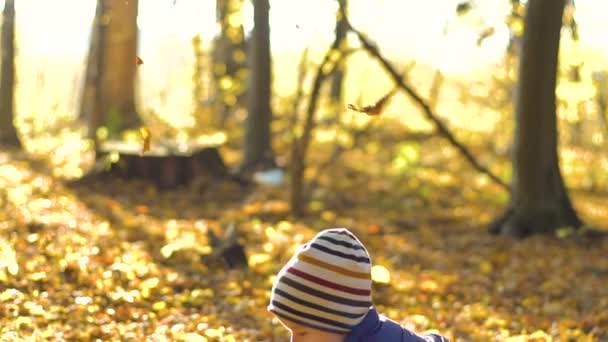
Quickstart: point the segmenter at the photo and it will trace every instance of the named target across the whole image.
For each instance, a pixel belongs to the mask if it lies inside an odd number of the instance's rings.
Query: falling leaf
[[[150,150],[150,146],[151,136],[149,129],[145,127],[141,127],[140,129],[140,133],[143,141],[142,150],[142,154]]]
[[[481,45],[483,42],[484,41],[495,33],[495,31],[494,27],[487,27],[479,33],[479,36],[476,43],[477,45],[478,46],[482,46]]]
[[[463,15],[467,13],[471,10],[472,6],[471,2],[470,1],[466,1],[458,4],[456,8],[456,11],[458,15]]]
[[[365,107],[360,108],[352,104],[348,104],[348,108],[352,110],[367,114],[367,115],[374,116],[380,115],[389,101],[392,96],[396,93],[397,89],[395,88],[388,93],[380,99],[375,103],[371,105],[363,106]]]

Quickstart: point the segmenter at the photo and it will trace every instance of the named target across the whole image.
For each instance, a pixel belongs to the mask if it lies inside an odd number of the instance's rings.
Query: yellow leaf
[[[217,337],[221,337],[222,333],[219,329],[209,328],[204,331],[205,335],[212,338]]]
[[[183,341],[194,342],[205,342],[209,341],[203,336],[197,333],[180,333],[182,334],[177,334],[176,338]]]
[[[7,289],[2,292],[0,292],[0,302],[17,301],[23,300],[25,297],[23,293],[16,289],[10,288],[11,289]]]
[[[271,257],[270,255],[265,253],[260,253],[262,254],[257,254],[251,255],[249,259],[249,263],[251,266],[255,266],[255,265],[264,263],[269,261],[270,259],[271,261]]]
[[[39,281],[45,279],[47,275],[46,272],[35,272],[30,275],[30,279],[34,281]]]
[[[492,273],[493,269],[493,267],[491,263],[486,261],[482,262],[481,262],[479,266],[480,271],[485,274],[489,274]]]
[[[32,319],[29,317],[23,316],[19,316],[15,321],[15,327],[19,330],[22,328],[31,327],[32,323]]]
[[[426,316],[417,314],[419,315],[415,315],[411,316],[411,320],[419,327],[425,327],[429,325],[430,323],[430,321]]]
[[[6,268],[9,274],[13,276],[17,275],[19,268],[17,261],[16,255],[15,251],[10,243],[5,239],[0,237],[0,268]]]
[[[167,259],[167,258],[171,257],[174,252],[180,249],[178,245],[174,243],[170,243],[166,245],[162,247],[160,251],[162,256]]]
[[[161,311],[167,308],[167,303],[163,301],[158,301],[154,303],[152,307],[154,311]]]
[[[426,279],[427,280],[423,280],[420,284],[420,289],[427,292],[437,292],[439,289],[439,285],[434,280]]]
[[[158,277],[152,277],[154,278],[149,278],[143,281],[140,285],[143,288],[155,288],[159,285],[159,281],[160,282]]]
[[[372,281],[379,283],[386,284],[390,283],[391,279],[390,273],[386,267],[380,265],[376,265],[372,267],[371,272]]]
[[[543,339],[548,342],[549,342],[553,341],[550,335],[545,332],[542,330],[536,330],[535,332],[529,335],[530,338],[537,339]]]
[[[193,297],[205,297],[210,298],[214,296],[214,293],[213,289],[209,288],[205,288],[203,289],[196,289],[192,290],[191,295]]]

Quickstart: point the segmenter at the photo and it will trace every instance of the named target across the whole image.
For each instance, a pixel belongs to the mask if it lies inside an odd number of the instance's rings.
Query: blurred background
[[[273,277],[298,245],[321,229],[344,225],[361,237],[375,260],[374,301],[381,310],[416,331],[439,330],[455,341],[600,341],[608,338],[608,301],[605,227],[608,221],[608,20],[608,3],[589,0],[216,0],[3,0],[0,87],[0,301],[10,304],[0,315],[0,336],[107,340],[117,336],[200,341],[287,341],[286,333],[265,309]],[[69,320],[79,312],[83,321]]]

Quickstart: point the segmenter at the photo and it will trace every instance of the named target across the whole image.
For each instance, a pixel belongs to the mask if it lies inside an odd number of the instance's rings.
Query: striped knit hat
[[[272,291],[268,310],[280,317],[296,323],[317,329],[337,333],[347,333],[364,319],[371,306],[371,263],[369,255],[363,245],[351,232],[344,228],[322,230],[310,241],[302,246],[277,275]]]

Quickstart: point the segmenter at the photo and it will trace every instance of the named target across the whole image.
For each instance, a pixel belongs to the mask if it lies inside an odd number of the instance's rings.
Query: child
[[[449,342],[446,338],[435,334],[419,335],[404,328],[396,322],[378,314],[371,303],[371,263],[369,255],[362,243],[347,229],[338,228],[321,231],[310,241],[302,246],[278,274],[272,289],[270,304],[267,309],[276,315],[281,322],[291,333],[291,342],[425,342]]]

